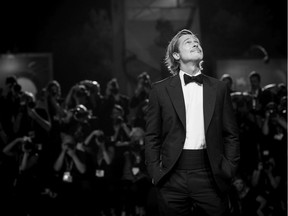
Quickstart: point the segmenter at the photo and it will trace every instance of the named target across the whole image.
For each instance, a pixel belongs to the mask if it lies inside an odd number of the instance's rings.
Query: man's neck
[[[185,72],[192,76],[193,76],[200,71],[200,69],[198,65],[199,64],[195,64],[189,63],[191,64],[184,64],[180,65],[180,69]]]

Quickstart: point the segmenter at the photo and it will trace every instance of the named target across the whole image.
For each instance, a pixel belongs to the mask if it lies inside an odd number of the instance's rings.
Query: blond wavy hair
[[[180,69],[180,63],[173,57],[173,53],[175,52],[179,52],[179,38],[184,35],[192,35],[192,36],[197,38],[197,36],[196,35],[192,33],[192,31],[186,29],[182,29],[175,35],[169,43],[166,50],[165,60],[164,61],[166,66],[170,72],[170,73],[174,75],[178,74],[178,73]],[[201,61],[199,66],[201,70],[203,61]]]

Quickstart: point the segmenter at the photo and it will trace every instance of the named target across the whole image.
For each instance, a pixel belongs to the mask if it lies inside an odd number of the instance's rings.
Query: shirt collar
[[[185,72],[181,70],[179,72],[180,79],[183,87],[184,85],[185,87],[184,82],[184,76],[183,78],[184,74],[186,74],[191,77],[191,75],[186,72]],[[193,76],[197,76],[197,75],[201,74],[201,70],[200,70],[193,75]]]
[[[191,75],[186,72],[185,72],[181,70],[179,72],[181,77],[182,76],[185,74],[186,74],[191,77]],[[200,70],[193,75],[193,76],[197,76],[197,75],[201,74],[201,70]]]

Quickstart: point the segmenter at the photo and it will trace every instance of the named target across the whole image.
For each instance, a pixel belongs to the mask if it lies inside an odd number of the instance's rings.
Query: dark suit
[[[173,168],[182,152],[185,139],[186,123],[184,98],[179,74],[158,82],[153,85],[150,93],[149,100],[145,140],[145,158],[148,171],[156,186],[171,170],[173,173]],[[219,190],[223,193],[227,192],[231,183],[231,180],[235,173],[240,157],[239,152],[239,144],[237,124],[234,115],[229,92],[225,83],[211,77],[204,75],[203,82],[203,98],[204,118],[205,134],[208,157],[213,177]]]

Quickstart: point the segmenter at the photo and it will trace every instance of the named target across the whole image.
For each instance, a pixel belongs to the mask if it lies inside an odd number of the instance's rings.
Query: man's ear
[[[173,57],[176,61],[180,60],[180,56],[179,53],[175,52],[171,55],[173,55]]]

